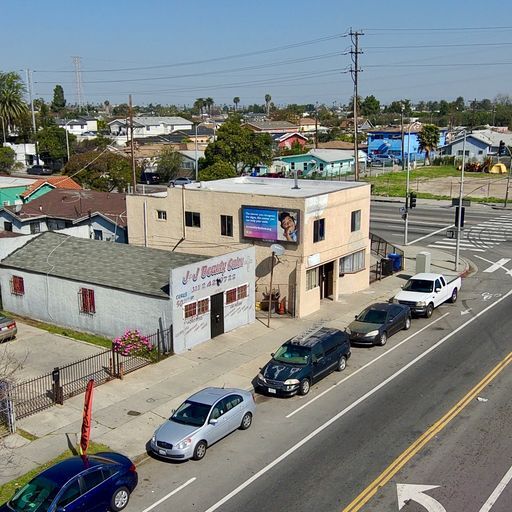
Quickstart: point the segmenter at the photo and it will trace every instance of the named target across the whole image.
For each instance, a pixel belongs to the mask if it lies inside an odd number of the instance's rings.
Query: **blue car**
[[[96,512],[103,512],[107,511],[118,512],[127,506],[130,494],[136,487],[138,478],[134,464],[126,456],[116,453],[107,452],[89,456],[83,459],[78,456],[66,459],[42,472],[18,491],[9,502],[0,508],[0,512],[75,512],[79,511]]]

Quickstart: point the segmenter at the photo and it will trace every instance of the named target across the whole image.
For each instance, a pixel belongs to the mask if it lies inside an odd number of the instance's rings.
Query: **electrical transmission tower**
[[[83,106],[83,87],[82,83],[81,64],[81,58],[78,56],[73,56],[72,58],[74,66],[75,72],[76,97],[77,103],[80,111]]]
[[[354,83],[353,108],[354,132],[354,180],[359,181],[359,170],[358,147],[358,73],[362,71],[359,67],[358,60],[358,56],[364,52],[359,50],[359,36],[364,35],[363,32],[354,31],[351,29],[349,33],[352,43],[352,47],[350,51],[352,61],[352,65],[350,69],[351,76]]]

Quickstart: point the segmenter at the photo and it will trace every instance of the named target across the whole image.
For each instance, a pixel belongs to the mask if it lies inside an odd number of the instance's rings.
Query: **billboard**
[[[299,238],[300,227],[299,220],[299,210],[282,209],[265,207],[251,206],[242,206],[242,219],[243,237],[248,238],[262,240],[272,242],[286,242],[299,243]]]

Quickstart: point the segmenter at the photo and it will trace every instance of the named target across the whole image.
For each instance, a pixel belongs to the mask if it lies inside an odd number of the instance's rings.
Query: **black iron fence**
[[[396,254],[400,256],[400,270],[403,270],[404,262],[404,251],[398,247],[388,242],[384,239],[375,234],[370,232],[371,252],[375,255],[382,258],[388,258],[388,254]]]

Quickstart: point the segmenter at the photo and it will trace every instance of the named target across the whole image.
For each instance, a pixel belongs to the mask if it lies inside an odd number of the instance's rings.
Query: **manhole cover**
[[[141,413],[137,411],[135,411],[131,410],[127,412],[128,415],[133,416],[137,416],[141,415]]]

